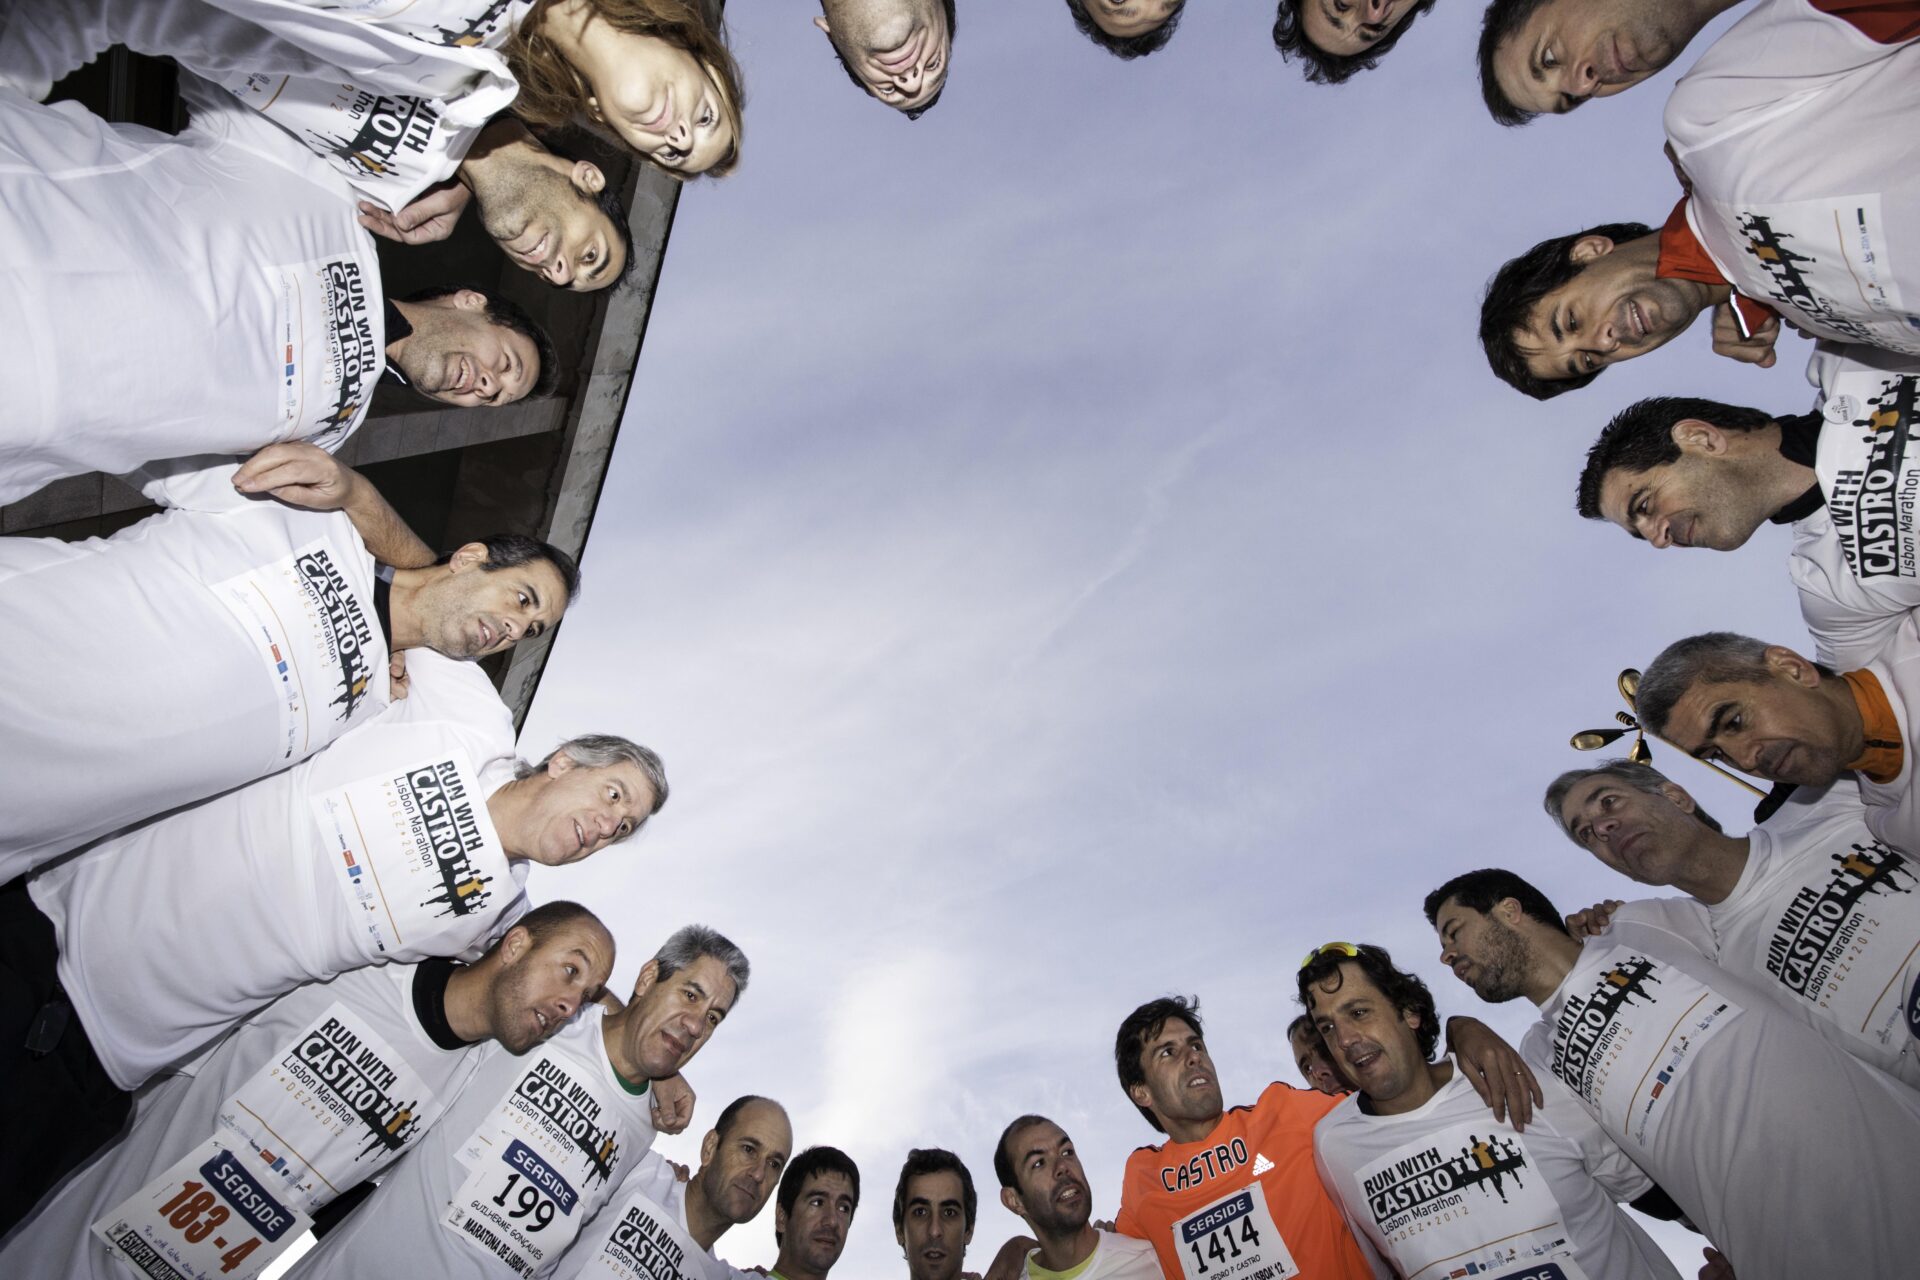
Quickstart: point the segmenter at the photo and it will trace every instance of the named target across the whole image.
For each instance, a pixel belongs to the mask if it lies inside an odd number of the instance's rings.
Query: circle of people
[[[332,458],[385,376],[455,406],[499,406],[553,386],[553,346],[512,302],[471,288],[384,297],[373,235],[412,244],[446,236],[469,203],[509,261],[562,289],[612,287],[635,256],[624,208],[597,166],[558,150],[563,127],[590,129],[678,179],[727,172],[742,153],[742,83],[718,22],[681,0],[15,0],[0,13],[0,172],[14,357],[0,372],[0,503],[90,470],[126,474],[162,512],[105,540],[0,539],[0,694],[1,1275],[246,1279],[318,1227],[293,1276],[727,1277],[716,1243],[775,1199],[776,1277],[824,1280],[840,1258],[860,1199],[860,1170],[840,1149],[796,1144],[780,1103],[747,1095],[719,1110],[690,1173],[649,1149],[693,1120],[685,1068],[746,993],[748,958],[720,932],[691,924],[662,942],[624,1001],[607,994],[615,939],[586,906],[527,902],[528,868],[578,862],[640,830],[669,796],[660,758],[623,736],[585,735],[521,760],[510,713],[475,661],[557,626],[581,579],[566,553],[512,530],[436,556],[365,479]],[[1906,1276],[1920,1256],[1920,1224],[1895,1203],[1920,1135],[1920,808],[1919,451],[1910,457],[1920,362],[1920,148],[1920,0],[1752,0],[1673,88],[1664,122],[1681,198],[1662,224],[1614,221],[1548,239],[1500,267],[1486,291],[1479,334],[1495,375],[1543,400],[1668,342],[1709,310],[1716,354],[1771,366],[1783,323],[1812,339],[1813,410],[1793,415],[1681,396],[1641,400],[1609,421],[1585,461],[1577,509],[1652,545],[1736,550],[1765,522],[1792,525],[1790,565],[1814,652],[1720,631],[1677,641],[1647,667],[1634,706],[1653,735],[1779,785],[1738,837],[1650,765],[1620,759],[1555,778],[1543,806],[1561,832],[1622,876],[1680,894],[1561,915],[1539,888],[1499,868],[1456,875],[1425,898],[1444,962],[1481,1000],[1539,1007],[1517,1051],[1472,1017],[1441,1022],[1432,992],[1377,945],[1328,942],[1301,963],[1291,1041],[1303,1079],[1226,1108],[1195,999],[1151,999],[1118,1026],[1117,1082],[1160,1141],[1130,1155],[1115,1220],[1100,1223],[1070,1135],[1046,1116],[1013,1118],[991,1155],[1002,1203],[1031,1228],[993,1256],[990,1278],[1228,1280],[1386,1276],[1629,1280],[1678,1274],[1621,1204],[1683,1223],[1705,1238],[1703,1277]],[[1493,0],[1477,54],[1487,109],[1510,127],[1628,90],[1673,62],[1734,0]],[[815,22],[857,88],[911,119],[937,105],[954,47],[953,0],[825,0]],[[1279,0],[1271,38],[1311,83],[1337,84],[1375,66],[1434,0]],[[914,1280],[948,1280],[962,1270],[979,1202],[965,1162],[933,1147],[909,1152],[893,1192],[892,1226]],[[114,44],[176,60],[189,124],[168,136],[44,102],[55,82]],[[1183,0],[1066,0],[1074,25],[1115,57],[1151,55],[1175,35]]]

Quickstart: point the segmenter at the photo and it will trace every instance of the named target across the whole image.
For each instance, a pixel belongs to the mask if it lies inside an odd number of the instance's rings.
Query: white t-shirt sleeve
[[[1602,1129],[1571,1091],[1555,1077],[1543,1075],[1539,1082],[1552,1107],[1555,1126],[1578,1151],[1583,1165],[1594,1180],[1617,1202],[1631,1202],[1646,1194],[1654,1185],[1651,1179]]]
[[[152,461],[123,476],[123,480],[139,490],[149,501],[164,507],[207,512],[234,510],[259,499],[250,499],[234,488],[233,477],[241,464],[241,459],[223,454],[205,454],[193,456]]]

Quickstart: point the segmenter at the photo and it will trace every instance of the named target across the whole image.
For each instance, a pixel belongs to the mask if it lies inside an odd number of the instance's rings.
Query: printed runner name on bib
[[[1554,1073],[1595,1107],[1604,1125],[1634,1143],[1649,1144],[1669,1111],[1672,1095],[1702,1047],[1743,1010],[1677,968],[1622,947],[1611,947],[1601,958],[1598,972],[1569,998],[1557,1021],[1552,1041]]]
[[[1358,1170],[1357,1180],[1373,1223],[1387,1242],[1400,1273],[1421,1280],[1450,1276],[1457,1267],[1475,1275],[1546,1275],[1545,1266],[1559,1265],[1570,1280],[1580,1275],[1571,1260],[1573,1245],[1544,1175],[1520,1134],[1504,1126],[1496,1128],[1491,1121],[1456,1125],[1422,1137]]]
[[[1920,378],[1856,369],[1836,378],[1823,408],[1822,447],[1833,459],[1822,467],[1830,521],[1849,570],[1863,584],[1920,576],[1920,565],[1916,565],[1915,523],[1920,504],[1920,449],[1911,448]]]
[[[360,779],[312,798],[311,808],[341,891],[376,951],[386,953],[420,945],[442,932],[473,934],[476,923],[514,893],[508,867],[465,752],[457,750]]]
[[[1838,1025],[1851,1033],[1869,1035],[1883,1044],[1897,1044],[1907,1038],[1901,1006],[1920,946],[1908,940],[1920,937],[1920,895],[1912,862],[1876,840],[1849,844],[1822,861],[1809,860],[1799,889],[1757,940],[1757,963],[1789,992],[1827,1012]]]
[[[1763,204],[1732,204],[1708,200],[1696,193],[1693,198],[1708,213],[1704,225],[1719,224],[1722,243],[1708,247],[1731,254],[1733,274],[1744,291],[1850,340],[1908,353],[1920,353],[1920,319],[1905,312],[1887,245],[1879,194]],[[1860,316],[1863,301],[1871,317]]]
[[[323,540],[313,540],[285,556],[213,585],[211,591],[253,639],[268,679],[274,684],[281,723],[276,744],[281,760],[298,760],[335,735],[364,706],[373,686],[375,664],[373,621]]]
[[[251,1280],[310,1227],[310,1219],[275,1196],[274,1175],[216,1138],[210,1139],[92,1225],[93,1232],[120,1262],[152,1280]]]
[[[1175,1243],[1186,1280],[1288,1280],[1300,1271],[1269,1214],[1263,1186],[1258,1181],[1224,1196],[1174,1224]]]
[[[454,1196],[440,1225],[516,1275],[530,1277],[565,1250],[606,1197],[627,1141],[606,1119],[610,1101],[597,1095],[570,1059],[536,1050],[537,1059],[516,1081],[509,1095],[456,1153],[470,1173]]]
[[[706,1255],[678,1223],[670,1210],[645,1197],[631,1197],[619,1207],[620,1219],[595,1259],[600,1271],[623,1280],[697,1280],[710,1274]]]

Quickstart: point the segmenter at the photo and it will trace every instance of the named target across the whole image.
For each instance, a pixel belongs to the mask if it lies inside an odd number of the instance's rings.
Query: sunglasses
[[[1304,970],[1324,955],[1336,954],[1351,958],[1358,958],[1360,954],[1360,947],[1349,942],[1337,941],[1324,944],[1311,950],[1300,963],[1299,968]]]

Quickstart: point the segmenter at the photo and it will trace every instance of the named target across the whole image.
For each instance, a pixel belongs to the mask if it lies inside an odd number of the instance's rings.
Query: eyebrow
[[[1646,540],[1644,536],[1637,528],[1634,523],[1635,517],[1635,508],[1647,493],[1647,489],[1643,486],[1630,494],[1626,508],[1626,513],[1628,524],[1628,530],[1633,538]]]
[[[606,271],[610,262],[610,255],[604,241],[596,246],[597,255],[595,263],[584,276],[586,280],[597,281]]]
[[[1715,709],[1708,726],[1706,740],[1698,751],[1692,753],[1699,759],[1720,733],[1725,719],[1733,709],[1733,703],[1722,703]]]

